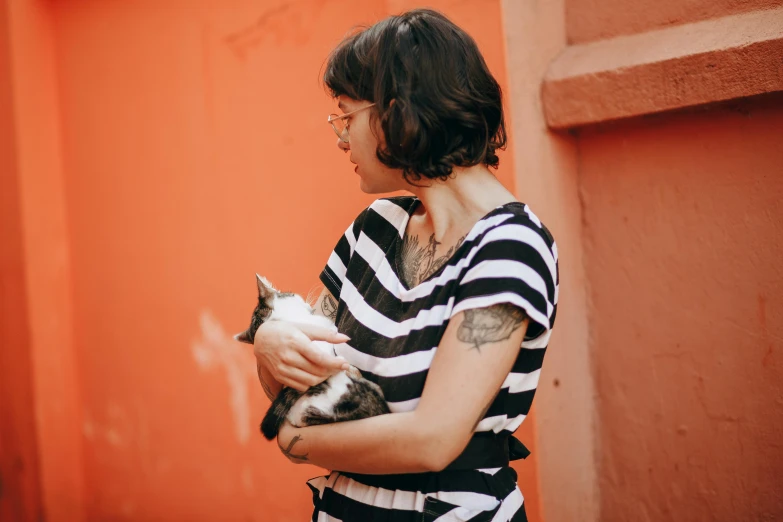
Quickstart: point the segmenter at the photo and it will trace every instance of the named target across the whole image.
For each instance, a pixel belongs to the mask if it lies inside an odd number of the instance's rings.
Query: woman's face
[[[402,175],[402,171],[398,169],[391,169],[380,162],[376,155],[376,150],[379,145],[377,136],[382,139],[383,133],[379,126],[376,122],[376,130],[373,134],[371,113],[376,108],[372,107],[355,113],[348,117],[348,144],[337,138],[337,147],[348,154],[351,162],[356,165],[355,170],[360,179],[360,187],[363,192],[370,194],[375,194],[392,192],[406,188],[406,184]],[[356,100],[341,94],[338,98],[338,106],[343,114],[349,113],[368,106],[371,103],[363,100]]]

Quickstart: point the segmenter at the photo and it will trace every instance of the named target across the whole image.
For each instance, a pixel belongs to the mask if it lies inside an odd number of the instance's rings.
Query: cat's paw
[[[346,372],[351,378],[356,379],[360,379],[363,377],[359,369],[351,365],[346,371]]]

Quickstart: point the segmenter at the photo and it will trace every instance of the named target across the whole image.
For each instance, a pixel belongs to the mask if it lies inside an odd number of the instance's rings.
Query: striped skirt
[[[338,472],[312,479],[307,482],[313,493],[314,510],[311,522],[510,522],[520,522],[527,521],[521,492],[516,484],[517,474],[512,467],[400,475],[366,475]]]

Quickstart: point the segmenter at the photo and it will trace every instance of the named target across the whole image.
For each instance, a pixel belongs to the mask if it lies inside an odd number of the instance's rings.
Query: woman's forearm
[[[274,400],[284,386],[274,379],[274,378],[264,365],[257,361],[257,371],[260,383],[267,397],[272,401]]]
[[[451,454],[453,448],[445,448],[446,441],[429,434],[429,425],[416,418],[415,411],[377,416],[360,420],[300,428],[285,425],[277,441],[281,449],[292,462],[313,464],[332,470],[371,474],[416,473],[439,470]]]

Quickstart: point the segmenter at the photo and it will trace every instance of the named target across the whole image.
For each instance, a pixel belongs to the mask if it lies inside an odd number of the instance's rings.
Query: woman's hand
[[[349,368],[347,361],[341,357],[326,354],[314,347],[311,341],[324,341],[337,344],[351,340],[346,336],[318,326],[280,321],[268,321],[259,326],[254,339],[254,351],[259,365],[263,365],[275,380],[284,386],[290,387],[302,392],[342,370]]]

